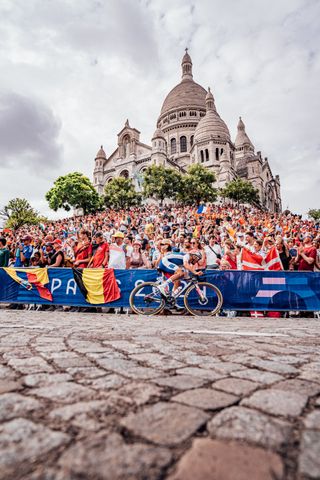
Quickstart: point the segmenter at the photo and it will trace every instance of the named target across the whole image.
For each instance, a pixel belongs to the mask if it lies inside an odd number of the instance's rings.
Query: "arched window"
[[[186,152],[187,150],[187,141],[186,136],[181,136],[180,139],[180,152]]]
[[[120,177],[129,178],[129,174],[128,170],[123,170],[122,172],[121,170]]]
[[[209,152],[207,148],[205,151],[205,157],[206,161],[209,161]]]
[[[170,142],[171,148],[171,154],[175,154],[176,152],[176,139],[174,138],[172,138]]]
[[[215,153],[216,160],[219,160],[219,148],[216,148]]]
[[[202,149],[200,152],[201,159],[201,163],[205,162],[204,161],[204,154]]]
[[[190,138],[190,145],[193,146],[194,140],[194,136],[193,134]]]

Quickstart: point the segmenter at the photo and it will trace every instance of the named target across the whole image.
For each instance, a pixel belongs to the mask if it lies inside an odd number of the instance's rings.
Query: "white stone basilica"
[[[146,167],[152,164],[161,165],[178,169],[183,174],[191,164],[198,163],[215,172],[217,181],[215,186],[222,187],[231,180],[239,177],[250,181],[259,192],[261,205],[270,211],[281,212],[280,180],[278,175],[273,176],[267,157],[263,158],[260,151],[256,152],[254,146],[246,133],[244,124],[240,116],[238,130],[234,143],[230,137],[229,129],[216,110],[214,99],[209,87],[208,92],[193,80],[192,67],[192,62],[187,50],[182,60],[182,81],[172,89],[166,97],[163,103],[155,132],[152,139],[152,146],[146,145],[140,141],[140,132],[130,126],[127,119],[124,128],[118,133],[118,147],[108,158],[102,146],[95,157],[94,180],[94,185],[99,193],[103,193],[105,185],[114,177],[121,176],[132,178],[139,190],[141,188],[142,174]]]

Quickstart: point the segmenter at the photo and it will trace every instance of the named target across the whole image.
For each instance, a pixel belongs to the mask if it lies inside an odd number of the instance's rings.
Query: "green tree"
[[[316,221],[320,220],[320,209],[310,209],[307,214],[308,214],[308,216]]]
[[[255,189],[251,182],[237,178],[226,185],[220,192],[222,197],[237,201],[239,203],[260,204],[259,194],[257,189]]]
[[[177,171],[173,169],[160,166],[152,165],[147,168],[144,172],[143,177],[143,193],[144,197],[149,198],[154,198],[160,201],[161,206],[165,198],[170,198],[175,200],[180,191],[181,185],[181,174]]]
[[[39,224],[43,219],[43,217],[40,217],[38,212],[32,208],[29,202],[26,199],[16,198],[9,201],[7,205],[0,211],[0,215],[5,221],[5,228],[11,228],[15,230],[25,225]]]
[[[212,202],[216,200],[217,196],[217,189],[213,186],[216,180],[215,174],[199,164],[191,165],[186,174],[182,176],[182,180],[178,198],[182,203],[190,205],[194,204],[198,205],[202,202]]]
[[[60,177],[54,182],[54,186],[47,192],[45,197],[49,204],[50,208],[56,211],[60,208],[70,211],[72,207],[75,208],[82,208],[84,213],[85,214],[94,212],[101,207],[101,200],[89,179],[89,178],[78,172],[74,172]]]
[[[131,179],[129,179],[122,177],[118,177],[112,179],[105,187],[104,203],[107,207],[117,209],[121,209],[128,208],[132,206],[139,205],[142,199],[142,195],[136,191]]]

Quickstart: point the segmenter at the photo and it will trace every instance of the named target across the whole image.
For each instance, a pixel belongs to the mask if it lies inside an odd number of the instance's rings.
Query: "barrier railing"
[[[214,284],[221,290],[224,299],[223,308],[227,310],[248,311],[252,310],[261,311],[286,311],[290,310],[311,311],[320,311],[320,272],[246,271],[226,271],[206,270],[205,279]],[[13,303],[82,306],[88,307],[93,304],[87,301],[75,278],[73,268],[23,269],[9,269],[0,268],[0,302]],[[110,303],[100,303],[95,305],[111,307],[128,307],[130,292],[140,282],[157,280],[158,272],[154,270],[135,269],[133,270],[115,270],[115,277],[120,289],[121,295],[119,299]],[[97,279],[96,284],[91,283],[90,288],[103,289],[102,280]],[[96,269],[101,275],[102,270]],[[86,269],[82,272],[90,270]]]

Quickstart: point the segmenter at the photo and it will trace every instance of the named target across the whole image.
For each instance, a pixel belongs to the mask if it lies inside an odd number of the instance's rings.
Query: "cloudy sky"
[[[78,170],[92,178],[95,155],[102,143],[108,156],[116,148],[117,136],[127,117],[132,125],[141,131],[141,140],[149,144],[165,96],[180,80],[180,64],[186,45],[192,58],[194,79],[206,88],[211,86],[219,113],[226,122],[234,140],[239,114],[243,118],[249,136],[258,150],[268,157],[274,174],[280,173],[282,188],[283,207],[302,214],[310,208],[320,208],[320,130],[319,126],[320,106],[320,31],[319,26],[320,4],[318,0],[152,0],[16,0],[0,0],[0,206],[16,196],[28,198],[34,208],[51,217],[57,217],[48,208],[44,195],[58,175]]]

